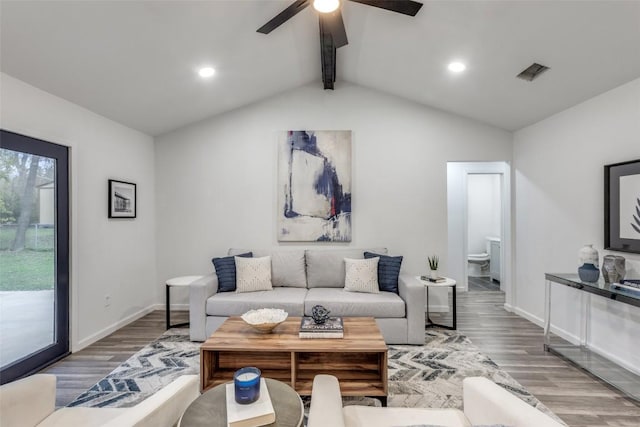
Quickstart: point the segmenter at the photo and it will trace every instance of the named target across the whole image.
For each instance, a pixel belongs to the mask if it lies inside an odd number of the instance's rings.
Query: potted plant
[[[432,256],[428,257],[428,262],[430,270],[430,276],[433,280],[438,278],[438,274],[437,270],[438,270],[439,259],[437,255]]]

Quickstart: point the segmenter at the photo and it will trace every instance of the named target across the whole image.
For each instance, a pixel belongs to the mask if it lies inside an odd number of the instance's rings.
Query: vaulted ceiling
[[[157,135],[305,84],[316,84],[322,89],[319,47],[318,20],[310,6],[267,36],[255,31],[294,0],[142,1],[0,1],[0,69],[7,74],[145,133]],[[348,1],[341,8],[350,44],[337,50],[336,92],[344,80],[510,130],[516,130],[640,76],[640,0],[613,1],[426,1],[418,15],[411,17]],[[533,83],[520,80],[514,76],[535,61],[552,68]],[[459,59],[467,64],[466,72],[454,75],[447,71],[448,62]],[[215,77],[205,81],[196,74],[199,67],[206,64],[216,67]]]

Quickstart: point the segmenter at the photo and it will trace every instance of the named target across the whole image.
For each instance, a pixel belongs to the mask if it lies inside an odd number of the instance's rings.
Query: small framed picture
[[[109,180],[109,196],[108,200],[109,206],[109,218],[136,218],[136,184],[132,183],[114,180]]]
[[[640,159],[626,162],[608,165],[604,166],[605,218],[605,249],[625,252],[640,253]]]

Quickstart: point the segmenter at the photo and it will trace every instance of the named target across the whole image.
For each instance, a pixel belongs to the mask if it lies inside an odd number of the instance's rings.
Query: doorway
[[[69,353],[69,203],[68,148],[62,146],[0,129],[0,272],[0,383],[7,383],[44,367]]]
[[[448,275],[455,279],[459,291],[469,291],[469,255],[487,253],[490,258],[492,249],[495,254],[492,273],[491,262],[484,266],[485,270],[480,269],[480,275],[487,275],[491,279],[492,274],[495,280],[491,280],[495,285],[499,282],[500,289],[505,292],[505,308],[511,310],[513,296],[511,290],[512,275],[511,262],[511,235],[510,166],[508,162],[500,161],[496,162],[447,162],[448,255],[447,264]],[[493,206],[499,206],[499,232],[488,230],[481,231],[482,239],[473,238],[470,242],[469,229],[469,218],[470,198],[480,194],[487,204],[490,197],[474,190],[475,176],[490,175],[494,177],[485,180],[499,186],[499,200],[493,200]],[[478,267],[470,267],[473,275]],[[491,222],[496,221],[497,216],[492,216]],[[471,185],[472,193],[468,190]],[[498,191],[493,187],[493,192]]]
[[[468,253],[467,270],[468,291],[500,291],[500,253],[502,224],[501,205],[502,174],[489,174],[469,173],[467,177],[467,249]]]

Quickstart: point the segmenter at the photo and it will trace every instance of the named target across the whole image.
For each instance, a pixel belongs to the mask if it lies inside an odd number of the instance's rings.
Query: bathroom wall
[[[500,237],[501,223],[501,209],[500,174],[469,174],[467,184],[468,210],[468,253],[478,253],[487,252],[486,241],[486,237]]]

